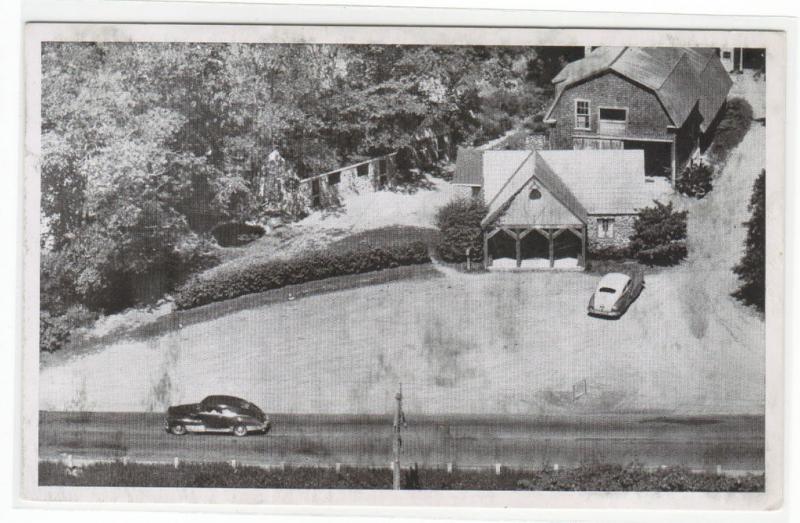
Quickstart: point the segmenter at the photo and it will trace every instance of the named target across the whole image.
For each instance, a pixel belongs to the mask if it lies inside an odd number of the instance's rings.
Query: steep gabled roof
[[[503,162],[496,164],[504,166],[505,171],[496,170],[494,177],[494,185],[484,184],[484,194],[488,201],[488,214],[481,222],[484,227],[494,222],[529,182],[534,179],[541,185],[581,222],[586,223],[589,215],[633,214],[650,203],[644,175],[644,152],[640,150],[545,150],[541,151],[484,151],[484,163],[490,162],[496,154]],[[507,153],[518,153],[516,159]]]
[[[614,72],[653,91],[661,102],[674,125],[680,127],[686,120],[697,103],[702,118],[701,129],[705,129],[714,118],[725,100],[732,84],[731,79],[722,66],[713,49],[707,48],[687,48],[665,47],[656,48],[612,47],[599,47],[581,60],[567,64],[552,81],[556,86],[556,97],[547,114],[549,118],[563,91],[580,82],[608,72]]]
[[[488,203],[488,213],[481,223],[484,227],[494,222],[512,200],[526,185],[531,179],[535,179],[567,209],[584,224],[588,221],[588,213],[571,191],[543,161],[541,156],[535,151],[529,151],[525,159],[508,178],[506,182]],[[486,192],[487,196],[491,194]]]

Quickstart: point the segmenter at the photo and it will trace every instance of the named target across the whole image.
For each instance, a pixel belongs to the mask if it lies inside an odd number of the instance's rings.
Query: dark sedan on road
[[[183,435],[187,433],[230,433],[236,436],[245,436],[251,433],[266,433],[270,427],[270,420],[261,409],[252,403],[237,397],[219,395],[206,397],[199,403],[174,406],[168,407],[165,423],[165,429],[170,433],[176,435]]]

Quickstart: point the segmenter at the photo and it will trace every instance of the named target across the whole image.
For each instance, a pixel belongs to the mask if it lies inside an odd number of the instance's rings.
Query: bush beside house
[[[765,308],[765,211],[766,204],[765,187],[765,170],[762,170],[754,184],[751,198],[748,207],[751,212],[751,218],[743,224],[747,227],[747,236],[745,242],[745,252],[739,264],[734,267],[734,271],[742,282],[741,286],[732,295],[748,305],[753,305],[763,312]]]
[[[630,242],[630,250],[638,261],[649,266],[657,265],[662,266],[675,265],[687,256],[686,238],[687,228],[687,211],[675,211],[671,202],[666,205],[656,201],[654,207],[649,207],[641,210],[634,223],[634,232]]]
[[[363,273],[401,266],[429,263],[428,247],[422,242],[415,241],[402,244],[380,247],[365,246],[346,251],[322,250],[305,253],[290,259],[277,259],[234,271],[223,273],[204,279],[194,279],[178,291],[175,301],[176,309],[188,309],[249,294],[271,290],[289,285],[296,284],[338,276]]]
[[[676,181],[676,189],[682,194],[700,199],[710,192],[713,188],[712,179],[714,171],[712,166],[703,162],[692,162],[686,166]]]
[[[441,239],[438,245],[437,252],[441,259],[447,262],[462,262],[467,260],[467,253],[469,249],[471,261],[482,261],[483,253],[483,239],[481,221],[487,214],[487,208],[484,202],[478,198],[461,197],[451,201],[438,210],[434,221],[441,234]]]
[[[735,97],[728,100],[723,114],[713,133],[713,138],[708,151],[708,156],[714,163],[723,163],[732,149],[740,143],[748,131],[753,120],[753,108],[744,98]]]

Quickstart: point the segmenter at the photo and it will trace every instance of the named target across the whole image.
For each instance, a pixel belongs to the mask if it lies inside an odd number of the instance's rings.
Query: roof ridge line
[[[681,53],[680,58],[676,61],[670,69],[668,73],[664,77],[664,78],[655,90],[659,90],[663,86],[666,81],[672,74],[676,68],[680,63],[687,55],[685,48],[681,48]]]
[[[510,182],[517,174],[534,153],[538,152],[534,149],[528,154],[515,170],[508,178],[505,182],[500,188],[492,199],[486,204],[487,208],[491,206],[491,205],[499,196]]]
[[[610,70],[613,66],[619,59],[630,47],[631,46],[623,46],[622,49],[617,55],[608,65],[605,70]]]

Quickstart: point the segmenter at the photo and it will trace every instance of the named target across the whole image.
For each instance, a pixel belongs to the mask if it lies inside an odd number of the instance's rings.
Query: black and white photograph
[[[658,31],[535,32],[437,32],[351,28],[154,28],[32,24],[27,38],[29,111],[26,182],[26,310],[23,476],[40,499],[85,499],[93,487],[132,489],[142,499],[163,489],[208,489],[303,497],[302,491],[476,491],[514,495],[505,505],[531,506],[542,493],[676,493],[703,496],[716,508],[780,491],[782,434],[779,430],[782,395],[782,227],[773,213],[783,213],[784,48],[779,34],[709,32],[659,40]]]

